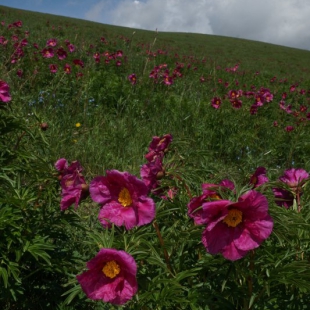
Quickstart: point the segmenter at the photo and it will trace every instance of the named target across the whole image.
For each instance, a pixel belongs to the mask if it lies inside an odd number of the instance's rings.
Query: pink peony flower
[[[64,175],[61,181],[62,192],[61,194],[62,198],[60,203],[60,207],[62,211],[68,209],[73,203],[75,206],[76,210],[81,200],[86,198],[88,195],[88,187],[82,174],[75,171],[71,174]]]
[[[168,151],[168,147],[172,141],[172,135],[170,134],[166,134],[160,137],[156,136],[154,136],[149,146],[149,151],[145,156],[145,157],[149,162],[153,161],[156,157],[163,157],[164,154]]]
[[[87,297],[93,300],[101,300],[116,305],[123,305],[135,295],[138,289],[138,285],[136,277],[137,267],[135,260],[131,255],[124,251],[113,249],[102,248],[94,258],[87,262],[87,268],[89,269],[76,277]]]
[[[160,194],[161,192],[159,188],[160,184],[159,180],[165,175],[165,173],[162,162],[162,158],[158,157],[153,161],[148,163],[141,166],[140,173],[140,175],[144,183],[150,191],[151,191],[155,194]]]
[[[242,258],[250,251],[260,246],[263,241],[268,238],[272,231],[273,227],[273,221],[268,212],[268,202],[265,196],[258,192],[251,190],[239,197],[238,202],[232,202],[228,200],[221,200],[202,203],[202,223],[206,225],[202,235],[202,242],[209,253],[214,254],[221,253],[226,259],[235,260]]]
[[[192,198],[187,206],[188,208],[188,216],[194,219],[194,224],[199,225],[203,224],[202,215],[203,211],[202,210],[202,204],[206,202],[218,200],[222,200],[222,197],[220,193],[221,191],[225,191],[228,189],[232,191],[233,191],[235,187],[233,182],[227,179],[224,180],[219,183],[221,184],[214,184],[206,183],[202,184],[202,186],[203,194],[197,197]]]
[[[104,227],[109,227],[113,223],[117,226],[125,226],[127,230],[131,229],[136,226],[140,226],[151,223],[155,216],[155,203],[151,198],[147,197],[149,190],[143,181],[130,174],[127,172],[120,172],[116,170],[111,170],[106,172],[106,176],[99,176],[93,179],[90,185],[90,194],[93,201],[103,205],[99,213],[99,220]]]
[[[290,188],[290,190],[283,188],[274,188],[272,189],[275,199],[276,204],[282,207],[289,208],[293,206],[294,200],[296,194],[302,195],[302,188],[309,177],[309,173],[303,169],[298,169],[292,168],[285,171],[283,175],[279,179],[280,181]]]
[[[54,57],[54,52],[52,48],[44,48],[41,52],[42,56],[45,58],[50,58]]]
[[[250,179],[249,183],[253,185],[253,188],[255,188],[269,181],[268,177],[266,175],[266,168],[264,167],[258,167],[254,173],[250,178]]]
[[[130,74],[128,77],[129,82],[130,81],[132,85],[135,85],[137,81],[136,75],[133,73],[134,74]]]
[[[51,73],[56,73],[58,69],[56,64],[50,64],[49,67]]]
[[[81,172],[82,172],[83,168],[78,161],[73,161],[69,166],[67,161],[65,158],[61,158],[56,161],[54,166],[59,172],[58,180],[59,178],[62,189],[62,197],[60,205],[61,210],[64,210],[68,208],[73,204],[75,204],[75,208],[77,208],[80,201],[88,196],[88,187],[83,176]]]
[[[219,109],[222,103],[221,99],[217,97],[214,97],[211,101],[211,106],[216,109]]]
[[[11,101],[11,96],[9,92],[9,85],[5,82],[1,80],[0,81],[0,101],[4,102],[8,102]]]

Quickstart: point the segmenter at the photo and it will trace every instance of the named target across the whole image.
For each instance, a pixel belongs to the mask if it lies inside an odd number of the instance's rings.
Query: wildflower
[[[292,169],[285,170],[284,174],[280,177],[279,176],[279,181],[289,188],[288,189],[280,188],[272,188],[275,197],[275,201],[277,205],[287,208],[293,206],[294,200],[294,196],[298,194],[300,197],[302,194],[302,188],[308,179],[309,177],[309,173],[303,169],[299,169],[291,168]]]
[[[54,52],[52,48],[44,48],[41,52],[42,56],[45,58],[50,58],[54,57]]]
[[[170,134],[166,134],[160,137],[156,136],[154,136],[149,146],[149,151],[145,156],[145,157],[149,162],[153,161],[156,157],[160,156],[161,157],[168,151],[168,147],[172,141],[172,135]]]
[[[124,304],[134,296],[138,290],[138,286],[136,278],[137,268],[136,262],[132,256],[126,252],[121,250],[102,248],[94,258],[87,262],[87,268],[89,269],[76,277],[87,297],[93,300],[101,300],[116,305],[120,305]]]
[[[268,177],[266,175],[266,168],[264,167],[258,167],[255,171],[253,175],[250,178],[250,179],[249,183],[253,185],[253,188],[255,188],[269,181]]]
[[[290,132],[294,130],[294,127],[292,126],[286,126],[285,130],[288,132]]]
[[[218,200],[222,200],[222,197],[220,192],[223,192],[229,190],[233,191],[235,187],[233,182],[229,180],[225,179],[226,180],[222,180],[219,184],[214,184],[206,183],[202,184],[202,186],[203,194],[197,197],[192,198],[187,206],[188,208],[188,216],[194,219],[195,225],[199,225],[203,224],[202,217],[202,204],[205,202]]]
[[[211,100],[211,104],[213,108],[218,109],[219,109],[222,103],[221,99],[217,97],[215,97]]]
[[[61,181],[62,192],[61,194],[62,198],[60,203],[60,207],[62,211],[67,209],[68,208],[73,204],[75,205],[75,209],[77,208],[81,200],[87,197],[88,195],[88,187],[82,174],[75,171],[71,174],[64,175]]]
[[[75,127],[78,128],[81,126],[81,122],[80,124],[79,122],[75,124]]]
[[[59,60],[62,60],[66,58],[67,57],[67,53],[61,46],[56,52]]]
[[[75,46],[72,44],[68,44],[67,46],[69,50],[70,53],[73,53],[75,50]]]
[[[9,92],[9,85],[5,82],[1,80],[0,81],[0,101],[4,102],[8,102],[11,101],[11,96]]]
[[[46,45],[48,46],[55,47],[57,44],[57,40],[54,38],[52,38],[48,40],[47,41]]]
[[[74,59],[73,62],[74,64],[81,67],[82,68],[84,68],[84,62],[82,60],[78,59]]]
[[[58,69],[57,67],[58,66],[54,64],[50,64],[49,67],[51,73],[56,73]]]
[[[155,194],[159,194],[158,189],[160,185],[159,181],[165,174],[165,170],[164,170],[161,157],[157,157],[154,161],[148,163],[141,166],[140,173],[142,179],[147,188]]]
[[[70,74],[71,72],[71,66],[69,64],[65,64],[64,66],[64,70],[66,74]]]
[[[82,172],[83,168],[78,161],[73,161],[69,166],[67,161],[65,158],[61,158],[56,161],[54,166],[59,172],[58,178],[61,182],[62,192],[62,197],[60,205],[62,211],[68,208],[73,204],[75,204],[75,208],[77,208],[79,203],[82,199],[86,198],[88,194],[88,187],[83,176],[81,172]]]
[[[228,200],[219,200],[202,203],[202,223],[206,225],[202,235],[202,242],[209,253],[214,254],[221,253],[225,258],[233,261],[244,257],[249,251],[259,247],[262,242],[269,237],[273,228],[273,221],[268,212],[268,202],[266,197],[260,193],[253,190],[251,190],[239,197],[238,202],[232,202]]]
[[[130,81],[132,85],[135,85],[137,81],[136,76],[134,73],[132,75],[131,73],[128,77],[129,82]]]
[[[238,109],[240,109],[242,105],[242,101],[237,99],[232,99],[234,100],[230,100],[231,104],[232,104],[233,108]]]
[[[120,172],[117,170],[110,170],[106,172],[106,176],[99,176],[93,179],[90,185],[90,190],[91,198],[96,202],[102,205],[99,215],[99,220],[104,227],[109,227],[112,222],[117,226],[125,226],[127,230],[131,229],[136,226],[141,226],[149,223],[155,218],[155,203],[151,198],[147,197],[149,190],[143,181],[130,174],[127,172]]]

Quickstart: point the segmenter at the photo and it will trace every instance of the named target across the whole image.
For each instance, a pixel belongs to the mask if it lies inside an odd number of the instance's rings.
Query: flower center
[[[242,222],[242,212],[240,210],[234,209],[230,209],[232,210],[229,210],[228,214],[223,220],[224,224],[225,223],[230,227],[235,227],[240,223]]]
[[[118,200],[123,206],[124,207],[130,206],[132,203],[132,199],[130,194],[127,188],[123,188],[120,192],[118,198]]]
[[[102,271],[104,274],[106,276],[112,279],[116,277],[120,272],[120,268],[118,264],[113,260],[108,262],[107,262],[103,268]]]

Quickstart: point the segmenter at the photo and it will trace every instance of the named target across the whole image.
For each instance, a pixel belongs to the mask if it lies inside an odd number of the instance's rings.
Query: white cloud
[[[190,32],[211,34],[242,38],[301,48],[310,49],[310,4],[309,0],[190,0],[127,0],[113,1],[113,7],[111,0],[100,0],[85,15],[85,19],[122,26],[152,30],[179,32]]]

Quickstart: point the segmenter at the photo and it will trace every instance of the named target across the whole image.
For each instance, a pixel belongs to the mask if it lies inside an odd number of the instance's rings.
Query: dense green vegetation
[[[308,177],[299,178],[296,187],[278,180],[288,169],[310,170],[309,152],[310,102],[310,51],[239,39],[199,34],[145,31],[14,9],[0,6],[0,80],[8,85],[11,100],[5,100],[5,91],[0,87],[1,138],[0,147],[0,288],[0,306],[4,309],[116,309],[109,303],[88,299],[75,278],[85,270],[85,265],[102,247],[123,250],[132,255],[138,266],[138,293],[123,307],[129,309],[281,309],[308,309],[310,285],[309,223],[310,219]],[[156,216],[151,223],[127,230],[122,226],[103,227],[97,218],[101,205],[86,196],[78,205],[60,210],[63,171],[56,171],[54,164],[60,158],[66,158],[70,163],[77,160],[84,168],[79,177],[88,185],[95,176],[104,176],[108,170],[126,171],[139,178],[141,166],[147,164],[145,155],[154,136],[162,137],[170,133],[173,139],[165,156],[160,184],[162,191],[160,195],[153,191],[149,195],[156,204]],[[188,214],[188,203],[202,194],[201,184],[217,184],[228,179],[234,183],[234,190],[216,189],[216,196],[233,202],[253,188],[252,176],[257,167],[265,167],[269,181],[254,190],[268,199],[269,211],[274,223],[272,234],[258,247],[234,262],[220,255],[211,255],[200,241],[205,226],[195,224]],[[281,188],[290,192],[293,203],[286,208],[276,203],[273,188]]]

